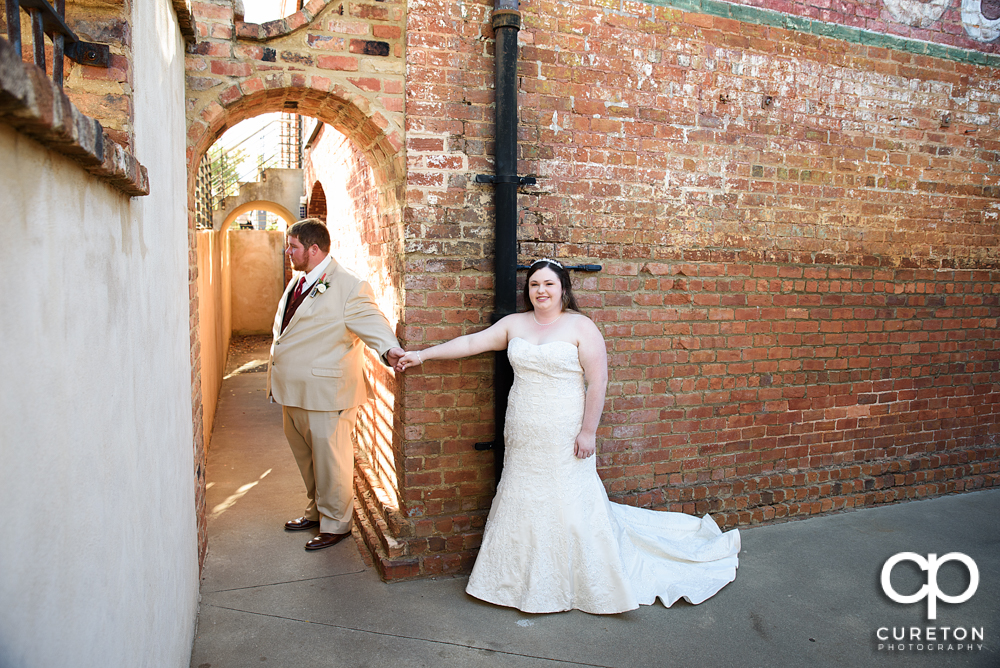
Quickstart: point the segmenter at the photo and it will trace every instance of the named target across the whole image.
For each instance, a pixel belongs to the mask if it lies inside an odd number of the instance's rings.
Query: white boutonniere
[[[325,292],[329,286],[329,282],[325,280],[326,274],[323,274],[317,283],[314,287],[310,294],[311,299],[317,295]]]

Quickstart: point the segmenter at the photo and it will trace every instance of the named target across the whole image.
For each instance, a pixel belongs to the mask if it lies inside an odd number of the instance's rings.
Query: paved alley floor
[[[740,530],[743,544],[736,581],[698,607],[680,601],[668,610],[658,603],[619,615],[595,616],[576,611],[538,616],[487,604],[464,594],[465,576],[385,584],[364,560],[351,539],[319,552],[302,549],[311,532],[285,532],[282,523],[302,514],[306,493],[282,433],[280,407],[265,400],[265,374],[257,370],[268,354],[265,340],[233,349],[228,372],[243,367],[224,381],[208,462],[209,549],[202,580],[199,618],[191,668],[241,668],[263,666],[552,668],[562,666],[637,668],[669,666],[706,667],[1000,666],[1000,490],[981,491]],[[908,605],[892,602],[881,589],[880,574],[884,562],[900,551],[928,555],[961,552],[974,559],[979,575],[978,590],[962,604],[937,603],[937,619],[928,621],[926,600]],[[959,595],[971,582],[965,567],[952,560],[938,570],[937,584],[947,595]],[[892,584],[901,595],[917,592],[928,577],[910,561],[893,569]],[[909,640],[913,628],[924,635],[933,628],[934,642]],[[890,639],[905,630],[905,642]]]

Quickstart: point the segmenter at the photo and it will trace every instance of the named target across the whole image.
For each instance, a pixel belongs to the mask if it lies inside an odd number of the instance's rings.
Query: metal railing
[[[22,53],[21,10],[25,10],[30,17],[34,63],[44,71],[46,70],[45,48],[45,35],[49,36],[53,45],[53,67],[52,78],[61,89],[64,77],[63,66],[63,58],[67,57],[81,64],[108,68],[110,63],[110,51],[108,45],[97,44],[81,41],[65,22],[65,0],[55,0],[55,8],[46,0],[5,0],[5,4],[8,39],[17,53]]]
[[[222,199],[239,194],[239,184],[259,181],[264,170],[271,168],[299,168],[301,164],[298,151],[289,151],[287,136],[291,133],[286,126],[294,125],[295,119],[290,121],[284,118],[269,122],[253,134],[234,145],[214,154],[210,151],[212,162],[220,166],[212,170],[211,190],[214,198],[213,208],[219,208]],[[251,155],[246,155],[248,150],[252,150]]]
[[[295,114],[282,113],[281,118],[269,122],[256,132],[230,147],[213,146],[205,156],[199,168],[198,181],[200,186],[196,195],[196,221],[199,227],[212,227],[212,212],[223,206],[225,198],[238,195],[241,184],[259,181],[264,171],[271,168],[302,168],[302,118]]]

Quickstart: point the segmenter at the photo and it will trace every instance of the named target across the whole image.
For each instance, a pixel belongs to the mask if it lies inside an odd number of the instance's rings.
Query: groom
[[[319,534],[304,545],[308,551],[330,547],[350,535],[353,511],[353,453],[352,434],[359,406],[367,400],[370,392],[364,374],[364,343],[378,352],[389,366],[394,366],[403,353],[385,316],[378,310],[370,285],[339,265],[329,254],[330,236],[327,227],[317,219],[300,220],[288,228],[286,253],[296,273],[286,288],[276,312],[268,374],[268,394],[282,406],[284,433],[303,477],[309,502],[302,517],[285,522],[285,528],[294,532],[319,527]]]

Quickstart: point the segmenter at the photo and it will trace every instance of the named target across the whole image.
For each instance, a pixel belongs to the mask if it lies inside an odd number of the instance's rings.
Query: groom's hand
[[[386,360],[389,366],[395,368],[405,352],[402,348],[395,347],[390,349],[386,353]]]

